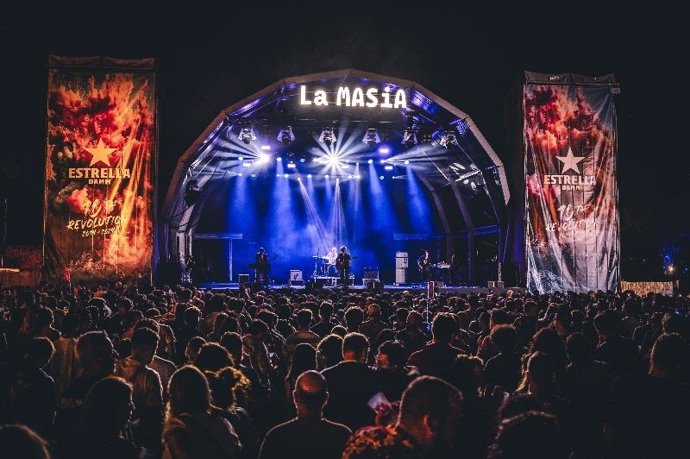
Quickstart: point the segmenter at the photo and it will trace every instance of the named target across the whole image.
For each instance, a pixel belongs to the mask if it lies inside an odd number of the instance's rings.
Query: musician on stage
[[[336,260],[336,267],[340,274],[341,284],[345,287],[348,285],[350,276],[350,265],[352,257],[347,251],[347,247],[342,246]]]
[[[421,278],[423,282],[427,282],[431,280],[431,262],[428,250],[424,249],[423,248],[421,256],[417,260],[417,264],[420,274]]]
[[[338,252],[336,247],[332,247],[332,249],[327,254],[325,257],[327,264],[325,271],[325,275],[329,275],[331,271],[331,269],[336,269],[336,264],[338,256]]]
[[[264,287],[267,287],[269,284],[269,273],[270,267],[269,258],[264,248],[262,246],[256,254],[255,273],[255,282],[261,282]]]

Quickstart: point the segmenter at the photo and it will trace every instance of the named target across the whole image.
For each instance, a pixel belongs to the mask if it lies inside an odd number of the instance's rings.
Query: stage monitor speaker
[[[292,286],[298,285],[302,285],[304,284],[303,279],[303,272],[300,270],[290,270],[289,275],[289,285]]]
[[[383,292],[383,283],[380,281],[376,279],[364,279],[363,282],[363,286],[368,290],[379,292]]]
[[[239,274],[238,276],[239,280],[239,284],[242,285],[249,283],[249,274]]]

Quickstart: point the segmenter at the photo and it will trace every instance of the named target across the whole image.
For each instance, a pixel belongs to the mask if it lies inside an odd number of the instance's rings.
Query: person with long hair
[[[301,374],[309,370],[316,370],[316,350],[311,344],[301,343],[295,347],[289,371],[285,378],[286,399],[292,402],[292,393],[294,390],[296,380]],[[288,407],[289,414],[294,414],[294,409],[289,409],[292,407]]]
[[[208,380],[201,371],[192,366],[186,365],[177,370],[172,376],[169,386],[169,398],[163,432],[163,459],[224,459],[239,458],[241,453],[241,445],[237,435],[231,424],[222,414],[219,409],[211,404],[211,396]]]
[[[133,410],[132,391],[132,385],[122,378],[114,376],[109,376],[97,382],[91,389],[87,395],[80,423],[80,443],[78,452],[79,458],[87,459],[97,457],[103,459],[135,459],[139,457],[139,452],[133,443],[124,438],[122,434],[131,418]]]

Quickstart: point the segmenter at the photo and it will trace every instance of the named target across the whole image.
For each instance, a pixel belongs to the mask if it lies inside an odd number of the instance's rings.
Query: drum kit
[[[313,276],[316,277],[324,276],[324,277],[329,275],[331,271],[331,267],[333,268],[333,272],[337,275],[338,272],[335,266],[335,263],[331,263],[331,261],[328,257],[324,256],[316,255],[311,256],[314,260],[314,271]]]

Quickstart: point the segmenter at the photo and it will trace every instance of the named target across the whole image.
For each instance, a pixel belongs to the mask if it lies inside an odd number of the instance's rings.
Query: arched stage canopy
[[[366,179],[365,175],[375,173],[386,179],[405,179],[407,169],[411,169],[423,187],[439,225],[437,238],[469,233],[498,233],[499,254],[503,253],[504,230],[509,191],[503,164],[469,116],[416,82],[349,69],[345,70],[285,78],[222,111],[179,159],[159,219],[159,262],[183,262],[191,250],[191,242],[217,194],[234,178],[275,174],[276,163],[281,162],[281,174],[300,181],[308,176],[318,187],[318,180],[325,176],[342,181]]]

